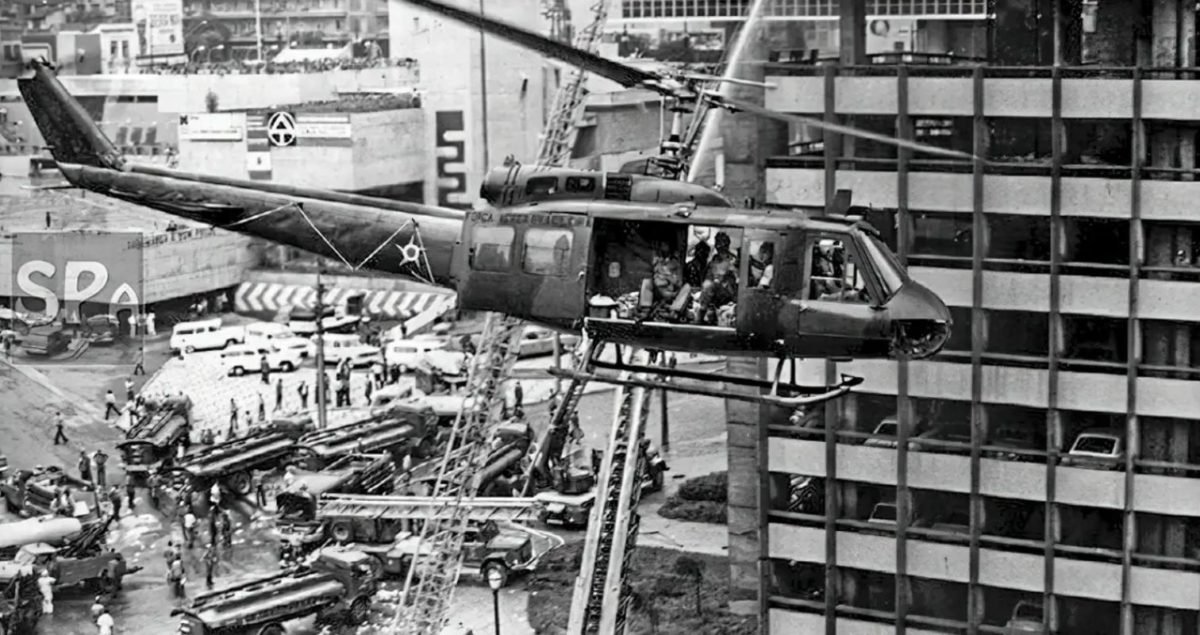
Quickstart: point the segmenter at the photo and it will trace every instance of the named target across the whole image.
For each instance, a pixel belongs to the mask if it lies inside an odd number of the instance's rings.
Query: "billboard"
[[[64,359],[97,363],[132,363],[125,352],[140,350],[143,323],[139,321],[143,295],[143,238],[140,233],[78,232],[23,232],[12,234],[9,308],[0,313],[0,320],[6,323],[5,353],[14,360],[58,361]],[[13,346],[24,355],[14,355]]]
[[[183,22],[183,0],[131,0],[131,15],[137,29],[142,56],[156,57],[182,55],[184,51]]]
[[[180,140],[197,141],[240,141],[244,138],[246,121],[244,113],[202,113],[180,115],[178,132]]]

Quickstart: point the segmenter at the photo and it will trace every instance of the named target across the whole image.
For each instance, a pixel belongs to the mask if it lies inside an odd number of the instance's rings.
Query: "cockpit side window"
[[[821,237],[812,242],[811,253],[809,295],[810,300],[841,302],[866,303],[870,301],[868,289],[859,262],[853,251],[846,249],[846,243],[840,239],[828,237]]]
[[[471,259],[471,268],[480,271],[506,271],[510,268],[512,247],[515,232],[512,227],[495,226],[491,227],[477,226],[472,230]]]
[[[566,191],[570,193],[588,193],[593,192],[596,188],[596,179],[593,177],[568,177],[566,180]]]
[[[522,268],[525,272],[538,275],[553,276],[565,276],[569,274],[573,234],[570,230],[556,229],[530,228],[525,232]]]
[[[557,177],[536,177],[531,179],[526,183],[525,194],[528,196],[546,196],[556,194],[559,190]]]

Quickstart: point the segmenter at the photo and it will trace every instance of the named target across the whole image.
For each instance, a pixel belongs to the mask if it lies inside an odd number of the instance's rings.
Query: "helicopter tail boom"
[[[125,163],[123,156],[99,128],[86,111],[54,76],[52,68],[44,62],[33,62],[34,77],[19,80],[19,89],[55,160],[62,163],[117,169],[121,169]]]

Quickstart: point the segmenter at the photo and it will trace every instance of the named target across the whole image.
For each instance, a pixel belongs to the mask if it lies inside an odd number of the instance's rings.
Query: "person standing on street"
[[[186,546],[189,550],[194,547],[197,519],[193,511],[189,508],[183,518],[183,532],[186,542]]]
[[[264,478],[261,472],[255,471],[252,476],[253,482],[253,487],[255,494],[257,507],[265,509],[267,503]]]
[[[111,389],[106,391],[105,400],[105,413],[104,417],[105,421],[108,421],[110,412],[119,418],[120,414],[120,410],[117,406],[117,401],[115,395]]]
[[[54,610],[53,602],[54,596],[53,589],[53,585],[56,579],[50,576],[49,572],[43,568],[38,580],[38,586],[42,596],[42,610],[43,614],[53,614]]]
[[[278,378],[275,387],[275,398],[274,411],[278,413],[282,408],[284,392],[284,388],[282,378]]]
[[[53,441],[53,445],[65,444],[70,443],[64,433],[65,419],[60,410],[55,415],[55,425],[56,429]]]
[[[375,384],[375,388],[383,388],[384,372],[384,366],[381,361],[377,361],[372,364],[372,379]]]
[[[231,429],[236,428],[238,421],[238,413],[239,409],[235,399],[231,397],[230,402],[230,423]]]
[[[260,357],[261,382],[265,385],[270,385],[270,368],[268,359],[266,354],[264,352]]]
[[[365,390],[364,388],[366,403],[370,405],[373,393],[374,381],[370,379],[365,383]]]
[[[98,629],[98,635],[113,635],[115,626],[113,619],[107,608],[103,608],[96,622]]]
[[[124,385],[127,403],[133,402],[135,398],[134,387],[134,383],[131,377],[127,377],[124,381]]]
[[[185,597],[185,593],[186,575],[184,571],[182,558],[177,555],[169,566],[168,576],[168,580],[171,585],[174,596],[178,598]]]
[[[106,463],[108,456],[102,449],[97,449],[93,454],[92,458],[95,468],[96,485],[102,489],[107,486],[106,471]]]
[[[120,520],[120,514],[122,506],[122,500],[118,487],[114,486],[109,489],[108,496],[110,503],[113,508],[113,514],[114,520]]]
[[[521,419],[521,414],[523,411],[523,400],[524,394],[523,387],[520,381],[516,381],[514,387],[514,404],[515,416]]]
[[[160,502],[159,481],[157,474],[151,471],[147,479],[148,498],[153,509],[159,509]]]
[[[215,542],[208,547],[203,557],[203,561],[205,566],[205,579],[207,588],[211,589],[213,586],[213,578],[218,559],[217,551]]]
[[[140,375],[145,376],[144,359],[144,348],[139,348],[139,352],[135,366],[133,370],[133,375],[135,376]]]
[[[302,412],[308,410],[308,403],[309,389],[305,381],[301,381],[297,388],[297,392],[300,399],[300,408]]]
[[[93,483],[91,468],[91,460],[85,451],[81,449],[77,466],[79,471],[81,480],[88,483]]]
[[[156,316],[154,311],[150,310],[145,316],[145,332],[148,337],[156,337]]]
[[[135,506],[136,489],[134,481],[131,477],[127,477],[125,481],[125,488],[128,504],[128,508],[132,514]]]
[[[210,504],[214,510],[220,507],[221,499],[221,491],[219,483],[214,482],[209,492],[209,498]]]
[[[261,392],[257,395],[258,411],[258,415],[257,420],[260,425],[266,421],[266,416],[265,401]]]
[[[232,547],[232,541],[233,525],[231,517],[228,510],[223,509],[219,510],[218,527],[221,537],[222,544],[228,547]]]

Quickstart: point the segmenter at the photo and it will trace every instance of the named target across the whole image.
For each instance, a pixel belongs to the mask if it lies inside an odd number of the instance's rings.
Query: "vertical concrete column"
[[[700,157],[702,171],[711,162],[715,166],[715,151],[724,153],[724,174],[725,192],[735,203],[749,197],[759,202],[765,201],[765,180],[763,176],[767,157],[787,154],[788,126],[757,115],[746,113],[715,112],[709,117],[719,117],[722,139],[721,148],[715,149],[708,156]],[[736,72],[739,79],[764,82],[769,49],[768,29],[758,28],[748,38]],[[765,104],[765,90],[760,87],[727,85],[721,89],[729,92],[729,96],[761,106]]]
[[[836,406],[838,413],[839,429],[849,431],[870,432],[879,421],[867,421],[859,416],[859,396],[852,392],[837,400]]]
[[[744,401],[726,400],[728,475],[728,520],[730,576],[733,600],[759,599],[765,607],[765,592],[762,565],[766,560],[766,493],[763,486],[766,481],[767,457],[764,450],[768,420],[766,407]],[[745,377],[767,377],[766,360],[749,358],[728,358],[727,371],[732,374]],[[732,393],[757,390],[728,383],[724,389]],[[766,624],[759,623],[759,632],[765,632]]]
[[[839,11],[840,63],[844,66],[850,66],[864,64],[866,60],[865,44],[866,34],[866,0],[841,0],[839,4]]]

